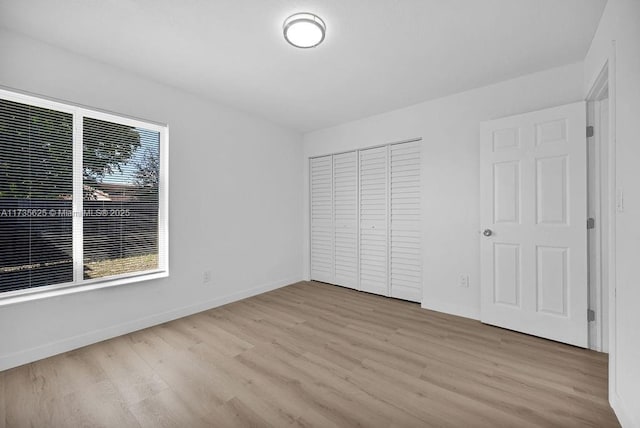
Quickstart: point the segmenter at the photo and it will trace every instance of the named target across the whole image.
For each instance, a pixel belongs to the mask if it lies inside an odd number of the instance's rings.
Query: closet
[[[311,279],[377,294],[419,302],[422,296],[421,195],[421,139],[312,158],[309,165],[310,203],[310,267]]]

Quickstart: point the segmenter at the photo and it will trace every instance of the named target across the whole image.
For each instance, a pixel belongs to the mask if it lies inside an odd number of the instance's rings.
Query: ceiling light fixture
[[[326,26],[323,20],[314,14],[308,13],[297,13],[290,16],[284,21],[283,28],[283,34],[288,43],[299,48],[312,48],[318,46],[325,39]]]

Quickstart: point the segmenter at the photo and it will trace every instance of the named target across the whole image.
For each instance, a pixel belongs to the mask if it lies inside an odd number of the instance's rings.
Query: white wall
[[[423,192],[424,268],[423,307],[478,319],[480,307],[479,272],[479,125],[481,121],[573,102],[583,99],[582,64],[574,64],[526,76],[334,127],[309,133],[304,136],[304,156],[306,169],[308,157],[419,137],[423,137]],[[308,177],[305,169],[304,229],[305,278],[309,277],[308,198]],[[470,274],[470,288],[458,287],[458,277],[460,273]]]
[[[584,95],[588,92],[604,64],[609,60],[613,63],[615,71],[614,75],[615,121],[615,155],[616,173],[615,180],[618,191],[622,191],[624,196],[624,210],[616,214],[615,246],[616,266],[616,298],[612,300],[612,329],[610,339],[610,401],[624,427],[640,427],[640,279],[637,268],[640,257],[640,176],[639,172],[640,158],[640,134],[638,128],[640,120],[640,0],[610,0],[607,4],[591,46],[585,60],[585,82]],[[612,56],[612,41],[615,41],[615,54]]]
[[[50,46],[6,31],[0,31],[0,85],[106,110],[170,124],[170,277],[131,285],[77,293],[0,307],[0,370],[223,303],[300,280],[302,276],[300,246],[302,239],[302,151],[301,136],[262,120]],[[204,269],[211,269],[213,281],[205,286],[201,281]]]

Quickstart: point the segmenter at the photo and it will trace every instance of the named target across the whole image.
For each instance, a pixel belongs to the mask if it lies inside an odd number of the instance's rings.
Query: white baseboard
[[[470,308],[454,304],[447,303],[435,301],[431,299],[426,299],[422,301],[421,306],[422,308],[453,315],[459,316],[476,320],[480,320],[480,316],[479,312]]]
[[[614,394],[610,396],[610,404],[616,415],[622,427],[623,428],[636,428],[640,427],[640,421],[635,421],[625,405],[618,394]]]
[[[124,323],[70,337],[65,339],[17,352],[0,356],[0,371],[5,370],[95,343],[187,316],[263,293],[292,284],[302,279],[295,277],[268,283],[242,291],[195,304],[167,311]]]

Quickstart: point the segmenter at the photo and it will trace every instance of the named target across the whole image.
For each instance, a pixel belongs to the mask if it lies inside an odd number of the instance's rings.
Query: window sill
[[[151,271],[139,275],[90,281],[80,284],[64,284],[21,290],[10,292],[5,296],[0,295],[0,307],[4,306],[66,295],[131,284],[146,281],[168,277],[169,275],[168,270],[162,271]]]

